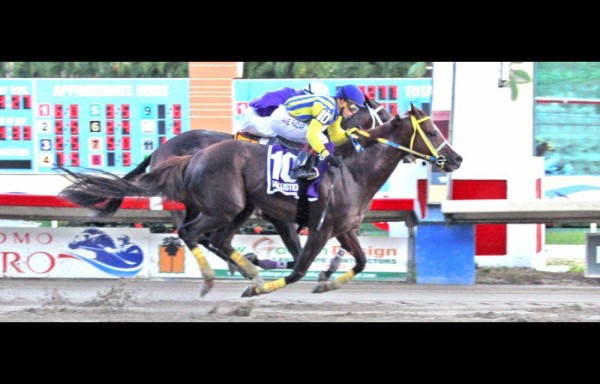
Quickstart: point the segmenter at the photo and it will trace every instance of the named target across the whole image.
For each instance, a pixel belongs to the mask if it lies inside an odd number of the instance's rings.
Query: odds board
[[[189,79],[0,79],[0,173],[31,174],[53,173],[54,164],[104,169],[110,172],[120,174],[126,173],[168,139],[189,129]]]

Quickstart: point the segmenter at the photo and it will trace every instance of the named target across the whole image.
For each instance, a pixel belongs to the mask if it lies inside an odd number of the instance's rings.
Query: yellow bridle
[[[410,115],[413,132],[411,139],[409,148],[400,145],[383,138],[377,138],[376,140],[381,143],[388,145],[411,154],[422,158],[441,167],[446,160],[443,156],[439,156],[439,151],[448,143],[444,138],[444,142],[439,147],[435,148],[427,137],[419,123],[431,119],[430,115],[418,120],[412,115]],[[426,155],[413,149],[415,138],[418,131],[419,134],[430,151],[432,155]],[[356,133],[366,137],[371,137],[368,132],[355,128],[351,128],[345,133],[349,136],[356,138],[359,138],[351,135]]]

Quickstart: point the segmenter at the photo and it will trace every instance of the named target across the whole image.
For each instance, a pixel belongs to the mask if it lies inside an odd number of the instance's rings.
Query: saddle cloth
[[[287,196],[292,196],[298,199],[299,181],[289,177],[289,172],[295,162],[297,151],[291,151],[279,145],[272,145],[268,147],[267,164],[267,194],[281,193]],[[323,174],[327,171],[328,162],[320,162],[317,166],[319,173],[318,177],[312,180],[307,192],[308,201],[316,201],[318,198],[318,186],[322,179]],[[333,151],[333,143],[327,143],[326,146],[329,151]]]

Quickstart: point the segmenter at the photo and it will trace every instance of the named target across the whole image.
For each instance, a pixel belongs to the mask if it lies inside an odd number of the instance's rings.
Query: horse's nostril
[[[458,156],[454,157],[454,162],[458,164],[462,163],[462,159],[463,160],[461,156]]]

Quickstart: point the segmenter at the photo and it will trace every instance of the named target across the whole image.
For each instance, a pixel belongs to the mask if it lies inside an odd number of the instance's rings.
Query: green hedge
[[[0,62],[0,77],[21,78],[184,78],[188,77],[188,62]]]

